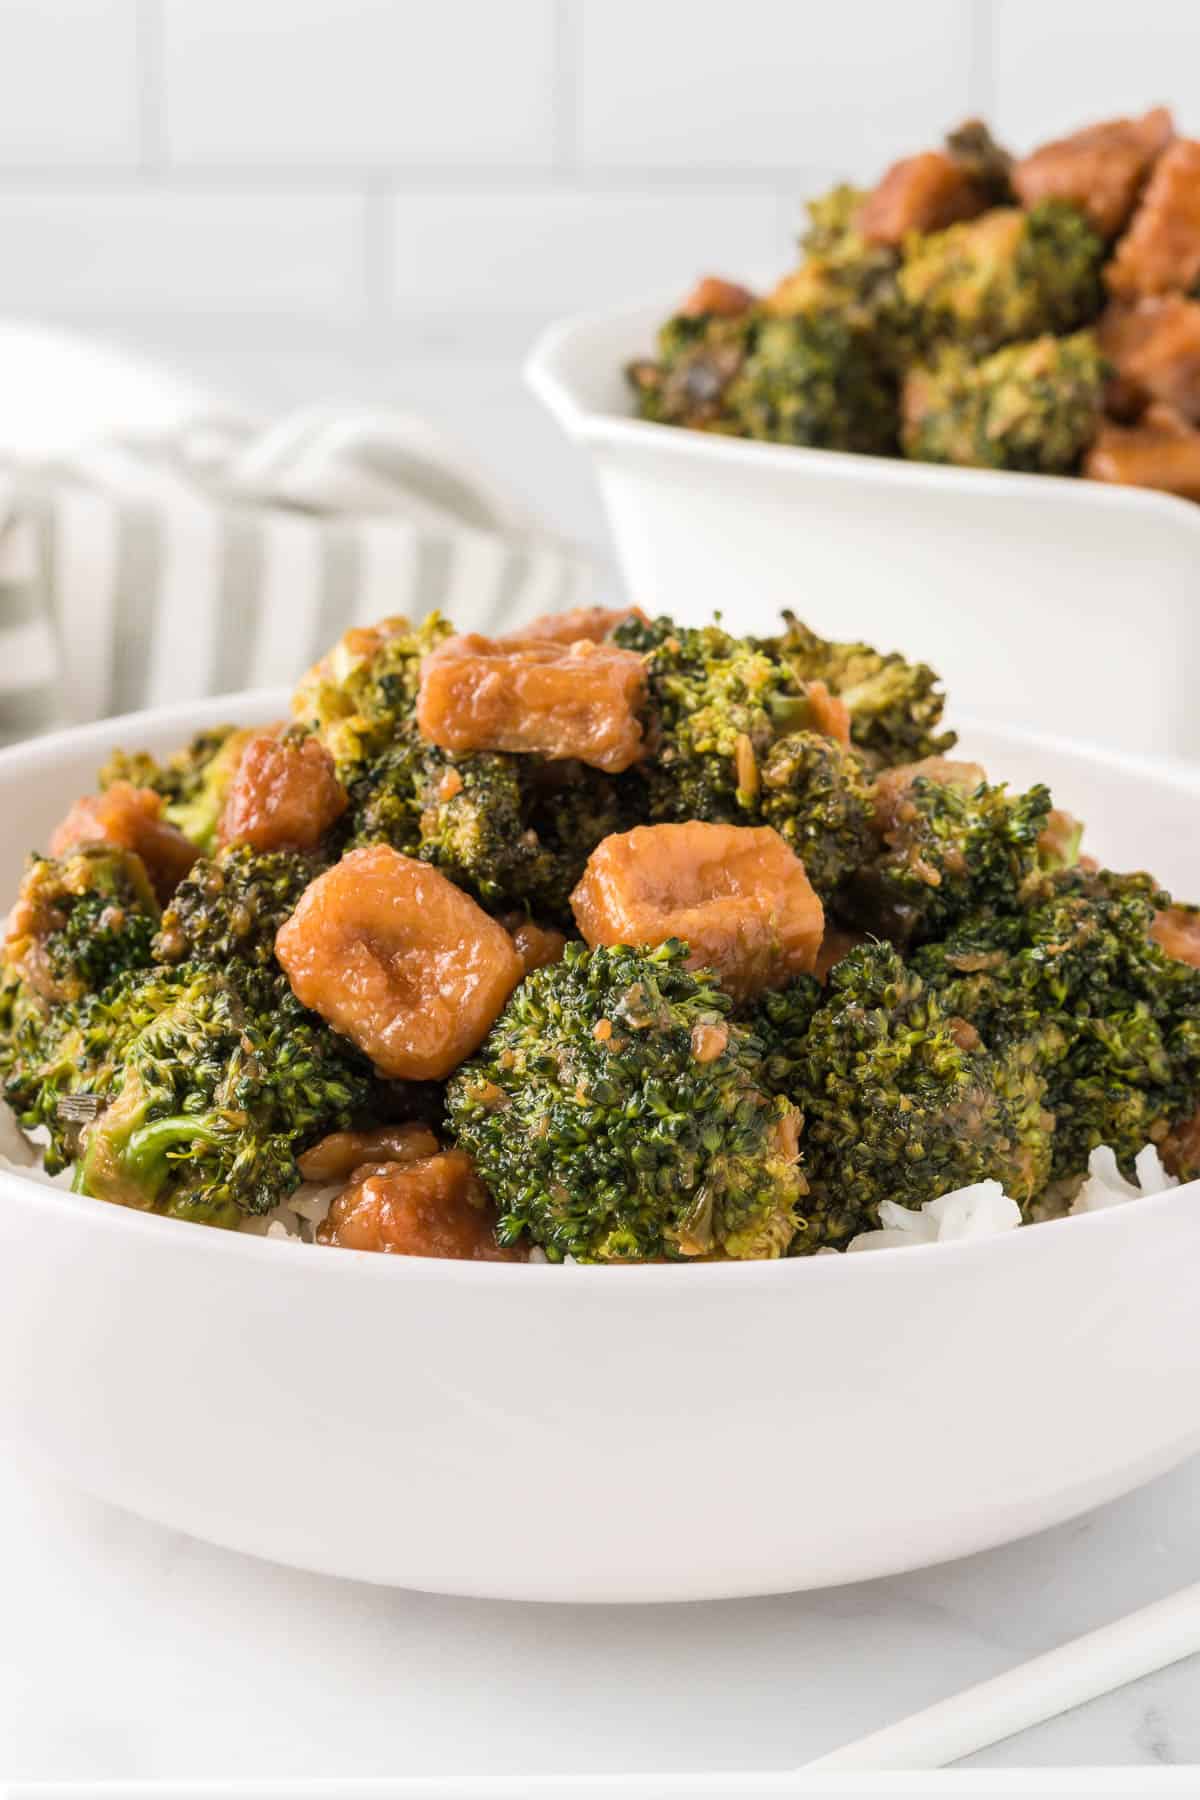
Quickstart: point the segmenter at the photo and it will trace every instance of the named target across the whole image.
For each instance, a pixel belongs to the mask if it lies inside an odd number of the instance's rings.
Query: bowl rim
[[[318,1267],[327,1271],[320,1279],[406,1281],[490,1286],[496,1292],[569,1269],[567,1279],[592,1285],[612,1279],[615,1268],[652,1291],[681,1282],[743,1286],[783,1280],[861,1280],[881,1278],[879,1272],[909,1265],[913,1279],[932,1266],[917,1252],[935,1249],[946,1272],[986,1254],[1011,1258],[1037,1253],[1017,1246],[1051,1241],[1047,1234],[1071,1229],[1125,1233],[1140,1219],[1155,1219],[1200,1185],[1200,1179],[1101,1210],[984,1237],[885,1248],[866,1253],[703,1264],[564,1265],[546,1263],[501,1264],[399,1256],[343,1250],[336,1256],[314,1256],[314,1246],[236,1231],[197,1228],[194,1223],[109,1204],[56,1187],[14,1169],[0,1168],[0,1193],[7,1203],[80,1221],[93,1230],[149,1235],[149,1243],[166,1247],[175,1232],[179,1248],[191,1243],[193,1255],[265,1257],[276,1268]],[[71,727],[0,749],[0,782],[23,771],[53,766],[69,753],[108,747],[115,733],[132,736],[185,721],[183,729],[192,730],[233,717],[275,717],[287,704],[286,689],[261,688],[164,706]],[[968,717],[956,719],[956,726],[968,740],[973,729],[1038,753],[1082,756],[1117,773],[1133,775],[1183,793],[1200,796],[1200,765],[1113,750],[1054,735],[1004,728]],[[848,1274],[848,1264],[877,1274]],[[302,1265],[286,1259],[300,1254]]]
[[[862,453],[756,441],[664,425],[594,405],[584,397],[573,375],[572,362],[596,334],[610,340],[613,326],[624,321],[633,340],[625,354],[633,356],[649,342],[651,330],[670,309],[675,293],[557,318],[541,330],[527,353],[522,372],[526,385],[569,436],[585,443],[646,450],[728,466],[822,477],[885,487],[1033,498],[1091,508],[1120,507],[1200,534],[1200,505],[1178,496],[1151,489],[1089,481],[1076,476],[967,468]]]

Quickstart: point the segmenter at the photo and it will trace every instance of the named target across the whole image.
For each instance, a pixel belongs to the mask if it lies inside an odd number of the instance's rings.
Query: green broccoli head
[[[850,240],[855,240],[857,216],[871,191],[842,182],[824,194],[805,202],[808,224],[800,240],[801,249],[809,256],[822,256],[836,253]]]
[[[105,844],[78,847],[60,858],[33,857],[25,874],[0,957],[0,983],[18,1009],[31,1004],[34,1008],[77,1000],[102,988],[127,969],[139,968],[151,961],[151,947],[160,911],[143,862],[135,853]]]
[[[992,1054],[943,1009],[938,997],[888,944],[869,944],[852,951],[830,974],[827,992],[801,1045],[786,1050],[792,1065],[790,1095],[803,1112],[806,1168],[811,1192],[805,1208],[807,1223],[798,1246],[809,1250],[838,1244],[877,1223],[879,1203],[888,1199],[912,1207],[982,1179],[997,1178],[1013,1198],[1026,1205],[1044,1186],[1050,1171],[1052,1118],[1047,1111],[1037,1048],[1021,1044]]]
[[[938,675],[924,663],[912,664],[896,653],[883,654],[865,643],[827,641],[787,612],[783,636],[763,646],[789,667],[800,682],[822,681],[849,710],[851,741],[874,768],[918,761],[953,747],[955,733],[937,730],[945,704]]]
[[[739,314],[704,313],[672,315],[659,330],[656,359],[635,359],[626,370],[639,417],[655,422],[718,431],[737,429],[728,405],[729,386],[740,371],[757,333],[757,313],[751,308]]]
[[[954,346],[943,349],[932,365],[914,367],[906,377],[903,394],[903,448],[907,457],[963,466],[1061,473],[1074,472],[1099,429],[1109,368],[1091,331],[1082,331],[1063,339],[1045,336],[1027,343],[1011,344],[974,363]]]
[[[897,384],[875,328],[856,323],[853,315],[839,309],[831,296],[825,309],[764,318],[752,348],[728,389],[725,402],[742,435],[767,441],[880,455],[895,453],[898,440]]]
[[[296,1154],[328,1131],[348,1128],[372,1096],[374,1080],[369,1066],[352,1047],[299,1005],[285,981],[191,963],[127,978],[94,1007],[85,1029],[93,1067],[86,1091],[102,1106],[85,1130],[75,1181],[76,1190],[125,1205],[222,1226],[235,1226],[243,1215],[266,1213],[300,1183]]]
[[[1106,254],[1104,242],[1080,211],[1065,202],[1050,199],[1024,212],[1014,208],[995,208],[980,217],[910,241],[898,279],[907,333],[917,350],[927,350],[942,342],[956,344],[972,355],[983,355],[1008,342],[1073,331],[1098,317],[1103,298],[1099,272]]]
[[[351,630],[304,676],[293,696],[293,715],[298,726],[315,733],[333,758],[339,779],[348,787],[361,776],[364,766],[382,754],[411,727],[420,680],[422,658],[453,632],[451,624],[438,613],[430,613],[416,629],[404,618],[385,619],[378,627]]]
[[[759,813],[763,822],[777,830],[803,863],[809,880],[822,900],[831,898],[846,878],[870,858],[873,848],[871,787],[860,757],[831,738],[807,730],[782,737],[769,748],[759,771]]]
[[[537,757],[487,752],[447,753],[408,732],[365,768],[350,788],[349,847],[384,841],[402,853],[430,863],[492,911],[521,906],[545,920],[570,919],[569,895],[580,878],[588,856],[605,835],[622,828],[624,786],[612,777],[573,762],[547,764]]]
[[[628,636],[646,645],[650,755],[633,780],[645,788],[645,810],[654,822],[699,819],[715,823],[766,824],[775,827],[799,856],[817,892],[826,896],[869,853],[872,806],[868,782],[860,757],[817,729],[822,711],[790,667],[768,644],[733,637],[716,625],[686,630],[660,619],[628,629]]]
[[[972,1023],[991,1046],[1016,1046],[1050,1030],[1058,1046],[1045,1063],[1049,1072],[1048,1104],[1056,1116],[1052,1178],[1069,1185],[1085,1173],[1090,1152],[1103,1143],[1112,1147],[1128,1175],[1137,1152],[1190,1114],[1200,1093],[1200,971],[1167,955],[1149,934],[1154,917],[1166,899],[1149,877],[1070,869],[1041,877],[1032,884],[1020,907],[1004,914],[965,917],[942,941],[921,948],[913,964],[946,1008]]]
[[[806,727],[811,711],[803,689],[787,667],[749,639],[736,639],[716,625],[697,628],[672,628],[648,654],[647,674],[650,756],[644,767],[650,818],[657,820],[703,819],[712,822],[742,822],[756,809],[757,763],[780,735]],[[658,621],[642,631],[655,631]]]
[[[730,1018],[730,1005],[709,971],[688,971],[686,947],[673,941],[649,951],[568,944],[562,962],[537,971],[520,984],[479,1052],[452,1077],[447,1090],[447,1115],[457,1144],[471,1154],[501,1213],[500,1239],[512,1243],[524,1232],[554,1260],[618,1261],[710,1255],[743,1258],[781,1256],[797,1230],[796,1205],[805,1188],[796,1161],[797,1118],[786,1100],[769,1095],[760,1082],[761,1045]]]
[[[958,786],[917,773],[908,784],[891,792],[888,805],[877,819],[883,844],[875,860],[858,871],[842,899],[847,915],[861,928],[906,944],[938,937],[967,914],[984,910],[1008,910],[1018,904],[1024,886],[1039,872],[1040,840],[1051,810],[1050,792],[1040,784],[1023,793],[1011,794],[1004,785]]]
[[[789,1097],[798,1085],[800,1069],[804,1066],[808,1033],[823,996],[821,984],[813,975],[801,975],[782,988],[765,990],[739,1016],[739,1022],[752,1034],[760,1055],[760,1080],[770,1093]]]
[[[155,959],[163,963],[206,962],[222,968],[235,961],[265,968],[273,964],[275,936],[323,865],[318,859],[289,849],[263,852],[243,843],[223,851],[213,859],[200,859],[180,884],[165,911],[154,947]]]

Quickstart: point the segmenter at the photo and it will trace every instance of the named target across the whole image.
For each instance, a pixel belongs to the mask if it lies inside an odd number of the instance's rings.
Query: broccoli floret
[[[883,844],[877,859],[857,872],[842,899],[846,915],[862,928],[905,944],[935,938],[970,913],[989,909],[1006,911],[1018,904],[1022,890],[1040,869],[1040,839],[1051,810],[1050,792],[1040,784],[1023,793],[1011,794],[1004,785],[981,783],[972,790],[917,774],[888,807],[880,822]]]
[[[1045,1062],[1049,1072],[1048,1105],[1056,1116],[1052,1178],[1068,1185],[1084,1175],[1090,1151],[1103,1143],[1112,1147],[1129,1175],[1138,1149],[1161,1138],[1193,1110],[1200,1090],[1200,971],[1167,955],[1149,935],[1155,914],[1167,900],[1148,877],[1071,869],[1040,878],[1028,889],[1022,906],[1002,915],[965,918],[943,941],[922,947],[912,961],[946,1008],[968,1021],[994,1046],[1018,1045],[1051,1027],[1059,1047]]]
[[[817,710],[789,665],[763,644],[733,637],[715,625],[696,629],[671,628],[647,655],[650,756],[635,779],[645,785],[645,810],[653,821],[704,820],[708,822],[773,825],[797,853],[818,893],[828,894],[870,850],[871,799],[866,775],[859,756],[813,728]],[[639,631],[648,638],[670,621],[656,621]]]
[[[205,855],[214,848],[217,827],[227,790],[250,731],[222,725],[195,736],[187,747],[170,755],[162,765],[146,752],[115,752],[100,772],[99,783],[103,790],[121,780],[156,791],[164,798],[164,817],[186,835]]]
[[[692,629],[673,629],[647,657],[650,758],[643,768],[649,791],[649,815],[656,820],[700,819],[716,822],[743,822],[754,800],[757,763],[778,737],[809,724],[809,706],[803,689],[786,665],[750,640],[736,638],[715,625]]]
[[[293,715],[298,725],[315,733],[333,758],[339,779],[347,786],[360,777],[365,765],[388,749],[409,728],[416,703],[422,658],[453,632],[451,624],[439,614],[432,613],[415,629],[405,618],[388,619],[375,628],[350,630],[303,678],[293,696]]]
[[[4,1095],[27,1130],[45,1126],[51,1135],[45,1163],[52,1174],[70,1160],[73,1132],[58,1111],[58,1100],[86,1084],[88,1064],[83,1032],[100,994],[129,974],[149,966],[160,911],[142,861],[135,854],[109,846],[88,846],[59,859],[35,858],[27,871],[11,918],[0,965],[0,1074]]]
[[[318,859],[292,850],[260,852],[245,844],[222,851],[215,859],[200,859],[181,883],[165,911],[154,947],[155,958],[163,963],[206,962],[221,968],[236,960],[263,968],[273,964],[275,936],[323,865]]]
[[[1021,1044],[993,1055],[963,1030],[891,946],[873,943],[852,951],[830,974],[826,998],[815,1014],[798,1056],[792,1049],[793,1074],[789,1094],[803,1112],[805,1161],[810,1185],[805,1227],[795,1247],[806,1250],[837,1244],[877,1223],[879,1202],[890,1199],[911,1207],[982,1179],[999,1179],[1012,1197],[1026,1206],[1044,1185],[1050,1170],[1052,1120],[1045,1106],[1045,1081],[1038,1068],[1038,1047]]]
[[[763,648],[787,664],[800,682],[822,681],[849,711],[851,742],[875,768],[917,761],[947,751],[957,741],[954,732],[937,730],[945,704],[938,675],[925,664],[912,664],[896,653],[884,654],[863,643],[840,643],[823,639],[787,612],[783,637],[765,642]]]
[[[100,989],[127,969],[143,967],[151,961],[151,947],[160,911],[143,862],[135,853],[104,844],[79,847],[60,858],[34,857],[26,871],[8,926],[0,962],[0,984],[11,994],[22,994],[21,1004],[35,1007],[74,1001]]]
[[[603,837],[623,827],[622,796],[628,785],[575,762],[548,764],[537,758],[496,752],[447,753],[409,732],[365,768],[350,789],[349,848],[380,841],[431,864],[493,911],[519,906],[550,920],[569,918],[569,895],[581,876],[588,857]]]
[[[792,1240],[803,1182],[796,1161],[796,1118],[787,1101],[767,1094],[759,1079],[760,1045],[729,1017],[730,1005],[710,972],[686,969],[686,947],[674,941],[649,951],[568,944],[562,962],[536,971],[519,986],[478,1054],[452,1076],[447,1093],[448,1118],[457,1143],[469,1152],[501,1211],[500,1240],[512,1243],[524,1232],[554,1260],[620,1261],[712,1255],[755,1259],[783,1254]]]
[[[851,313],[838,308],[832,289],[828,287],[817,310],[767,318],[761,323],[753,347],[726,393],[727,406],[742,435],[767,441],[884,455],[895,453],[898,441],[897,384],[873,330],[856,323]]]
[[[824,900],[833,895],[845,879],[869,859],[873,846],[871,793],[868,777],[859,756],[830,738],[808,731],[789,734],[772,744],[759,769],[758,813],[764,823],[777,830],[803,863],[812,886]]]
[[[1097,317],[1103,298],[1099,275],[1105,244],[1080,211],[1065,202],[1050,199],[1026,211],[999,207],[977,218],[913,240],[907,246],[898,281],[909,336],[920,350],[945,342],[957,343],[970,354],[983,355],[1006,343],[1074,330]]]
[[[1076,468],[1099,428],[1108,367],[1090,330],[1062,339],[1045,336],[1028,343],[1010,345],[975,363],[954,347],[944,349],[933,364],[914,368],[906,377],[903,395],[903,449],[909,458],[968,466],[1067,474]]]
[[[761,1055],[760,1080],[770,1093],[789,1097],[796,1087],[813,1018],[822,1001],[822,987],[815,977],[803,974],[782,988],[765,990],[740,1016],[739,1020],[755,1039]]]
[[[638,359],[627,366],[627,378],[634,393],[638,417],[656,422],[707,430],[732,431],[738,428],[727,404],[728,389],[741,368],[757,332],[757,314],[749,308],[741,314],[677,314],[668,319],[658,332],[657,359]]]
[[[870,191],[842,182],[824,194],[805,202],[808,224],[800,240],[801,249],[810,257],[834,254],[843,248],[848,240],[855,240],[857,216]]]
[[[300,1183],[296,1154],[328,1131],[348,1128],[373,1094],[374,1079],[368,1065],[351,1046],[301,1007],[283,979],[187,964],[126,978],[93,1007],[83,1032],[90,1071],[86,1089],[103,1107],[86,1129],[75,1181],[77,1191],[126,1205],[217,1225],[234,1226],[244,1214],[266,1213]]]

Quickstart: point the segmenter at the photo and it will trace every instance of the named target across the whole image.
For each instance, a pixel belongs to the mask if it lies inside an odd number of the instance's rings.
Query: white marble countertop
[[[16,1457],[0,1464],[0,1778],[356,1776],[788,1768],[1200,1577],[1200,1460],[1094,1515],[1026,1542],[938,1569],[848,1589],[743,1602],[651,1608],[556,1608],[444,1599],[305,1575],[212,1548],[85,1498]],[[976,1762],[1000,1767],[1200,1763],[1200,1659],[1194,1659],[980,1755]]]

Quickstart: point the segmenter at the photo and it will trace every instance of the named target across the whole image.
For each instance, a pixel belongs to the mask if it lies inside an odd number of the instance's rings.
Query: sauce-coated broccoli
[[[1138,1149],[1162,1138],[1193,1109],[1200,1078],[1200,971],[1169,956],[1149,935],[1154,916],[1166,900],[1148,877],[1066,869],[1034,883],[1020,907],[1001,915],[966,918],[947,937],[916,952],[913,964],[947,1009],[970,1021],[991,1045],[1019,1044],[1052,1027],[1058,1047],[1045,1061],[1049,1070],[1048,1104],[1055,1114],[1053,1179],[1069,1183],[1085,1174],[1090,1150],[1109,1144],[1128,1174]]]
[[[906,327],[916,345],[926,348],[949,341],[979,356],[1010,342],[1074,330],[1096,318],[1101,308],[1100,268],[1105,256],[1105,243],[1080,211],[1066,202],[1051,199],[1027,211],[1002,207],[908,243],[899,279],[900,293],[907,312]]]
[[[1042,1188],[1050,1171],[1052,1127],[1036,1053],[1023,1043],[992,1054],[943,1007],[938,997],[889,945],[869,944],[854,950],[831,972],[826,997],[801,1045],[792,1047],[793,1072],[787,1092],[803,1112],[805,1166],[811,1192],[805,1203],[806,1226],[795,1247],[807,1250],[838,1244],[876,1223],[879,1202],[890,1199],[911,1207],[987,1177],[1002,1181],[1011,1196],[1026,1205]]]
[[[976,363],[955,348],[944,349],[933,364],[914,367],[905,380],[903,395],[905,453],[922,461],[1062,474],[1074,471],[1099,431],[1108,367],[1090,330],[1059,339],[1048,336],[1005,347]]]
[[[457,1143],[469,1152],[501,1212],[500,1241],[514,1242],[523,1232],[555,1260],[617,1261],[720,1255],[740,1258],[777,1256],[786,1252],[796,1228],[796,1204],[805,1189],[796,1158],[798,1120],[786,1100],[768,1095],[759,1078],[760,1047],[730,1016],[730,1004],[708,971],[688,971],[684,947],[672,942],[650,951],[568,945],[560,963],[536,971],[519,986],[479,1052],[453,1075],[447,1091],[448,1118]]]

